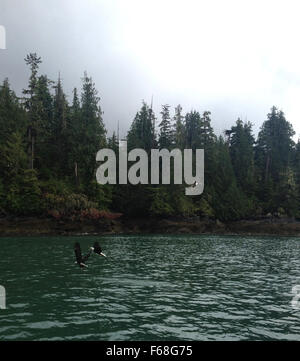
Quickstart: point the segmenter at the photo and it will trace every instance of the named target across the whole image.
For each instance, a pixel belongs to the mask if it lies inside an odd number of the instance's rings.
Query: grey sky
[[[0,24],[6,28],[6,50],[0,50],[0,82],[7,76],[18,95],[27,84],[29,73],[24,61],[25,54],[36,51],[43,59],[39,73],[46,73],[51,79],[56,80],[60,71],[66,93],[70,100],[73,87],[80,87],[82,74],[86,70],[92,77],[100,94],[105,123],[109,133],[116,129],[119,119],[121,135],[125,135],[143,99],[150,103],[152,94],[154,98],[154,109],[158,117],[161,104],[168,103],[173,108],[180,103],[185,112],[194,109],[201,111],[208,110],[212,111],[212,124],[218,134],[232,125],[238,117],[253,122],[256,133],[273,104],[282,109],[298,134],[300,134],[300,109],[297,104],[300,93],[300,53],[298,39],[300,33],[299,10],[299,1],[237,0],[94,0],[0,0]]]

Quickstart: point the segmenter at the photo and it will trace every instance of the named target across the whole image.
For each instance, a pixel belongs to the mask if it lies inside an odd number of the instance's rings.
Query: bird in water
[[[93,247],[90,247],[90,250],[95,253],[101,256],[107,257],[106,256],[102,251],[101,246],[100,248],[99,242],[96,241],[96,243],[95,241]]]
[[[90,256],[92,252],[91,248],[87,254],[83,256],[81,250],[80,244],[77,241],[74,246],[74,249],[76,260],[75,264],[76,263],[78,264],[80,268],[86,268],[88,267],[85,263],[88,259]]]

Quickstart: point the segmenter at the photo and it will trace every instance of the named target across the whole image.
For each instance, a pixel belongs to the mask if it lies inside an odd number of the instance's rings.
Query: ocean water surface
[[[300,340],[300,307],[292,307],[291,302],[295,296],[291,289],[296,285],[300,285],[300,240],[295,237],[257,237],[192,235],[169,236],[170,235],[110,236],[0,238],[0,284],[6,288],[6,309],[0,309],[0,340],[140,340],[144,341],[189,340]],[[74,242],[79,241],[84,254],[95,240],[99,240],[107,258],[92,255],[87,262],[88,268],[83,270],[76,266],[73,248]]]

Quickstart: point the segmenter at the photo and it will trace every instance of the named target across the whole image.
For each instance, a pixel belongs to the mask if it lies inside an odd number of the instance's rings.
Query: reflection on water
[[[108,258],[92,255],[88,261],[89,268],[83,271],[74,264],[73,244],[76,240],[80,242],[83,253],[95,241],[95,237],[11,238],[1,238],[0,283],[7,289],[6,310],[0,310],[0,340],[295,340],[300,340],[300,310],[291,308],[292,287],[300,283],[300,243],[297,238],[194,236],[128,236],[103,237],[101,244]]]

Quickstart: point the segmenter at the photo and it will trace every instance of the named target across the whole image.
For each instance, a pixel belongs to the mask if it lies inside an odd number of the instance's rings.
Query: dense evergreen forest
[[[204,193],[199,196],[185,196],[184,185],[99,185],[96,181],[95,173],[98,166],[95,159],[97,151],[104,147],[118,151],[118,140],[115,132],[108,138],[103,121],[99,97],[92,79],[84,74],[81,91],[74,89],[72,102],[67,101],[60,78],[55,82],[38,72],[41,60],[34,52],[24,59],[30,70],[29,83],[18,98],[6,78],[0,88],[0,216],[47,216],[59,219],[66,217],[73,219],[111,217],[121,213],[129,217],[147,217],[151,216],[170,217],[197,216],[228,221],[268,216],[300,218],[300,142],[293,142],[294,132],[292,126],[286,119],[283,112],[273,107],[263,123],[256,140],[252,130],[252,124],[238,119],[233,126],[218,137],[214,134],[209,111],[201,113],[194,109],[184,115],[180,104],[173,111],[169,105],[163,105],[160,114],[156,117],[150,106],[143,102],[132,123],[127,135],[128,149],[142,148],[149,152],[151,148],[193,148],[205,148],[205,182]]]

